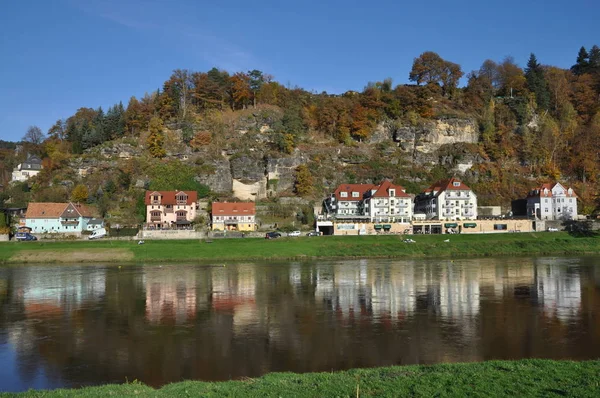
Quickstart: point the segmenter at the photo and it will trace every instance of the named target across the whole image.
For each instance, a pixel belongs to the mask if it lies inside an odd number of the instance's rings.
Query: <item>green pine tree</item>
[[[550,94],[547,83],[544,76],[544,71],[541,65],[539,64],[535,55],[531,53],[525,72],[526,81],[529,88],[535,95],[538,108],[545,110],[549,109],[550,99]]]

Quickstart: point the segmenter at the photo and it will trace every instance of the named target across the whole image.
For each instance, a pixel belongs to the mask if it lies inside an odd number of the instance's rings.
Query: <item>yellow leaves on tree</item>
[[[314,183],[312,175],[310,171],[306,165],[300,165],[297,169],[296,176],[295,189],[297,194],[301,196],[306,196],[310,195],[313,191],[313,187]]]
[[[87,187],[84,185],[80,184],[76,186],[75,187],[71,193],[71,200],[72,202],[83,203],[87,201],[88,197],[89,196]]]
[[[153,117],[150,121],[149,126],[149,135],[146,140],[147,148],[151,155],[156,158],[161,158],[165,156],[166,152],[164,148],[164,144],[165,136],[163,130],[163,123],[161,119],[157,117]]]
[[[351,135],[355,138],[359,140],[365,139],[369,137],[374,126],[374,122],[376,118],[376,111],[372,109],[366,108],[359,104],[358,104],[352,109],[352,114]]]

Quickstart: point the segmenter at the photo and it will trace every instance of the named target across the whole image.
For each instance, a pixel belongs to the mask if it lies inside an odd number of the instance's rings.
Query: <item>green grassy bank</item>
[[[0,263],[47,262],[51,263],[88,262],[138,262],[256,260],[298,259],[307,258],[395,257],[410,257],[489,256],[538,254],[547,255],[600,253],[600,237],[575,237],[563,232],[543,232],[537,233],[488,234],[478,235],[435,235],[411,236],[417,243],[404,243],[405,236],[346,236],[283,238],[271,240],[245,238],[241,239],[216,239],[209,243],[197,240],[175,241],[148,241],[142,246],[133,241],[33,242],[16,242],[0,243]]]
[[[561,396],[578,397],[600,397],[600,361],[577,362],[542,360],[522,360],[518,361],[494,361],[464,364],[444,364],[428,366],[409,366],[351,370],[342,372],[297,374],[289,373],[272,373],[256,379],[212,383],[208,382],[187,381],[167,385],[157,390],[137,382],[121,385],[110,385],[73,390],[31,391],[16,395],[20,397],[105,397],[109,396],[188,397],[192,396],[213,397],[427,397],[449,396],[454,397],[474,396],[481,397],[513,396],[518,397],[557,397]]]

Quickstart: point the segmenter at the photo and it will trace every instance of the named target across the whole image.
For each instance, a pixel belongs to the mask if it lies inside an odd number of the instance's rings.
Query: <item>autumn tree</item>
[[[29,143],[35,145],[39,145],[43,142],[44,138],[44,135],[42,131],[39,127],[34,125],[29,127],[26,132],[22,139],[24,142]]]
[[[418,84],[424,83],[427,84],[439,84],[442,88],[443,95],[452,94],[463,74],[460,65],[447,61],[442,58],[435,52],[428,51],[423,53],[417,58],[415,58],[409,77],[410,81],[414,81]]]
[[[250,79],[247,74],[241,73],[237,73],[230,77],[230,88],[231,108],[235,110],[236,109],[245,109],[250,102],[252,95],[250,83]]]
[[[89,195],[88,190],[86,186],[82,184],[79,184],[74,187],[70,197],[72,202],[81,203],[85,203],[87,200]]]
[[[295,189],[297,194],[301,196],[306,196],[310,195],[313,191],[314,185],[313,177],[307,165],[299,165],[296,171],[296,176]]]
[[[517,65],[512,57],[507,57],[497,66],[497,74],[495,86],[498,90],[497,94],[501,96],[521,96],[527,94],[526,81],[523,70]]]
[[[212,141],[212,134],[208,131],[201,131],[197,133],[196,134],[189,143],[192,148],[197,150],[198,149],[204,146],[210,145]]]
[[[149,126],[149,134],[146,141],[147,148],[151,155],[156,158],[161,158],[165,156],[166,152],[164,148],[164,143],[165,137],[163,129],[163,123],[161,119],[157,117],[153,117],[150,121]]]
[[[65,138],[66,132],[66,121],[62,119],[60,119],[56,121],[54,125],[50,127],[47,133],[48,137],[53,138],[59,139],[61,140]]]

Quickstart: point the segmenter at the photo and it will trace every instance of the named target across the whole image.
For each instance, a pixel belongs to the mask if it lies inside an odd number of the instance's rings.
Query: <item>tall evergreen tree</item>
[[[571,67],[571,71],[576,75],[581,75],[588,72],[589,64],[589,55],[584,46],[582,46],[579,51],[576,62],[576,64]]]
[[[544,76],[544,71],[541,65],[539,64],[535,55],[531,53],[525,72],[526,81],[530,91],[535,94],[537,104],[540,109],[547,110],[550,102],[550,95],[547,83]]]

